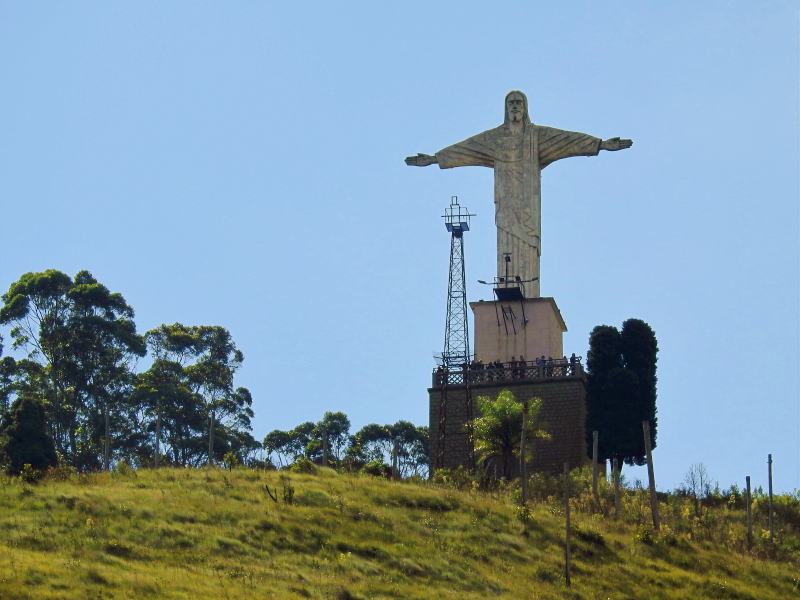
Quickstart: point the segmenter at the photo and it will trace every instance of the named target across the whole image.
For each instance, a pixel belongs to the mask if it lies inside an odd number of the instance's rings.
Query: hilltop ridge
[[[642,491],[625,493],[623,521],[591,512],[583,495],[573,499],[573,587],[565,588],[563,573],[563,514],[559,497],[542,497],[524,512],[514,504],[511,491],[482,492],[470,486],[463,490],[424,482],[398,482],[318,468],[313,474],[247,470],[192,469],[123,470],[113,473],[75,475],[31,485],[16,479],[6,479],[0,497],[0,598],[462,598],[713,598],[760,599],[800,597],[800,544],[795,533],[783,533],[785,549],[778,558],[766,558],[760,538],[752,555],[742,547],[738,508],[713,508],[706,516],[716,529],[682,531],[676,519],[693,517],[662,510],[664,526],[658,535],[647,527],[647,501]]]

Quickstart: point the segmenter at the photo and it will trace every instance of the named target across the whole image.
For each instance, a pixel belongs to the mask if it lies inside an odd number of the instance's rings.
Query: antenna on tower
[[[441,387],[439,411],[439,422],[435,463],[435,468],[443,468],[447,433],[448,386],[463,384],[464,388],[469,439],[471,467],[474,462],[474,456],[471,431],[473,412],[468,376],[468,371],[472,357],[470,352],[467,308],[463,234],[470,229],[470,220],[474,215],[459,204],[457,196],[452,196],[450,205],[442,216],[446,229],[451,235],[447,305],[447,313],[443,351],[440,359],[441,379]]]

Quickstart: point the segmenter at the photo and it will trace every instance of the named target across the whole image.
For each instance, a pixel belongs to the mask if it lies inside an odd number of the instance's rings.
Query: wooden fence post
[[[104,468],[106,471],[110,470],[110,420],[107,402],[104,406],[104,443],[103,452]]]
[[[521,488],[521,501],[523,506],[527,505],[528,489],[527,467],[526,460],[526,435],[528,411],[528,402],[526,399],[523,403],[522,425],[520,445],[521,445],[520,454],[520,466]]]
[[[655,483],[653,462],[652,458],[651,447],[650,428],[649,421],[645,420],[642,423],[648,471],[650,497],[653,525],[656,531],[660,531],[660,522],[658,502]]]
[[[569,480],[569,470],[568,463],[564,462],[564,494],[565,516],[565,576],[566,586],[570,588],[571,582],[570,578],[571,564],[571,549],[570,545],[571,541],[570,512],[569,495],[570,491]]]
[[[768,483],[769,505],[769,526],[770,544],[774,546],[774,526],[773,503],[773,493],[772,470],[772,455],[768,453]]]
[[[747,529],[747,545],[749,551],[752,546],[752,518],[751,495],[751,483],[749,474],[746,478],[746,507]]]
[[[593,433],[593,444],[592,461],[593,465],[592,476],[592,492],[596,510],[599,510],[600,507],[598,491],[598,476],[599,472],[598,455],[598,449],[599,433],[596,429]]]
[[[621,510],[620,509],[620,489],[619,466],[618,458],[612,458],[612,472],[614,488],[615,519],[619,518]]]
[[[155,452],[155,468],[158,469],[159,467],[160,443],[161,423],[160,406],[159,411],[157,415],[156,424],[156,429]]]
[[[208,466],[213,466],[214,462],[213,454],[214,448],[214,419],[215,417],[213,409],[209,413],[209,429],[208,452]]]

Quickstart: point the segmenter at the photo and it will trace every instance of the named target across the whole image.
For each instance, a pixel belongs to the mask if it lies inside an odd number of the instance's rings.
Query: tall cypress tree
[[[587,417],[586,426],[587,446],[591,453],[592,433],[596,429],[599,433],[599,456],[601,460],[615,458],[628,464],[643,464],[645,456],[641,422],[648,419],[651,423],[651,442],[655,448],[656,428],[656,356],[658,350],[655,335],[649,325],[639,319],[629,319],[623,323],[622,333],[613,326],[602,325],[594,328],[590,337],[590,347],[587,358],[588,381],[587,390]]]
[[[628,319],[623,323],[620,338],[622,355],[625,367],[629,371],[635,374],[638,384],[633,397],[628,404],[631,413],[631,419],[635,418],[641,451],[636,454],[643,458],[635,464],[643,464],[644,458],[644,449],[641,426],[641,421],[648,420],[650,423],[651,447],[656,448],[657,419],[656,414],[657,383],[656,368],[658,348],[655,333],[647,323],[638,319]]]
[[[622,368],[619,331],[613,326],[599,325],[591,332],[587,357],[588,380],[587,385],[587,404],[586,437],[588,453],[591,454],[593,441],[592,432],[596,430],[603,433],[599,438],[599,454],[601,458],[612,457],[615,446],[615,441],[618,436],[614,434],[615,422],[613,416],[619,411],[615,408],[616,396],[609,388],[609,381],[613,372]]]

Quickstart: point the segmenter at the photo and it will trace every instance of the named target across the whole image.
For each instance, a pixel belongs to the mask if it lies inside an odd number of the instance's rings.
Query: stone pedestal
[[[533,459],[529,465],[531,472],[545,472],[556,475],[560,473],[566,461],[572,469],[589,463],[585,433],[586,406],[585,399],[586,381],[583,375],[533,379],[511,379],[500,382],[481,383],[470,386],[469,396],[473,404],[473,415],[480,416],[477,398],[481,396],[495,397],[503,390],[511,390],[517,399],[522,400],[537,397],[543,400],[539,417],[550,436],[547,440],[532,440]],[[447,394],[447,409],[446,438],[443,467],[453,469],[462,465],[467,466],[469,457],[469,442],[467,434],[467,394],[464,385],[449,388]],[[442,393],[441,387],[433,387],[428,390],[429,396],[429,419],[431,439],[431,452],[435,455],[439,442],[439,421]]]
[[[453,379],[447,379],[447,372],[439,370],[434,372],[429,393],[431,450],[434,455],[439,447],[440,419],[443,401],[446,405],[444,422],[443,467],[450,468],[469,465],[470,445],[467,426],[469,415],[480,416],[479,396],[495,397],[503,390],[511,390],[519,401],[536,397],[542,400],[540,418],[550,436],[547,440],[532,440],[533,459],[529,466],[532,472],[560,473],[566,461],[572,469],[588,463],[585,435],[586,403],[586,377],[580,362],[556,360],[539,365],[535,362],[538,357],[561,359],[563,355],[563,333],[568,329],[553,298],[523,298],[519,293],[516,299],[470,302],[474,317],[474,350],[476,358],[484,363],[483,368],[474,366],[458,372]],[[526,366],[516,363],[522,358],[527,362]],[[503,365],[490,365],[499,361]]]
[[[476,358],[484,363],[498,361],[506,363],[512,360],[518,360],[522,357],[527,361],[534,361],[537,357],[558,358],[563,357],[563,333],[568,330],[553,297],[541,297],[504,301],[479,301],[470,303],[474,318],[474,350]]]

